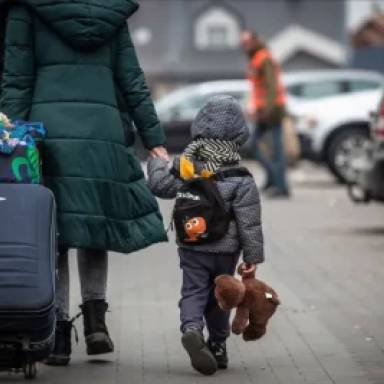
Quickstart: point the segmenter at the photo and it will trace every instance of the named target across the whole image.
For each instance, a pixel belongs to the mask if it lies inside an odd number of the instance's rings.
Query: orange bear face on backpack
[[[202,217],[195,217],[185,222],[184,227],[185,232],[188,238],[187,237],[186,241],[191,242],[197,242],[203,234],[205,234],[207,230],[206,220]]]

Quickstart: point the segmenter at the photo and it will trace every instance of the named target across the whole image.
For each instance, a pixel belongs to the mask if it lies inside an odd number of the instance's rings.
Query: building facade
[[[140,0],[140,12],[130,19],[129,25],[143,67],[150,83],[157,91],[182,84],[192,82],[243,77],[246,61],[239,47],[239,37],[243,28],[251,28],[257,31],[269,44],[285,70],[297,70],[331,68],[336,68],[345,64],[346,59],[345,42],[345,8],[342,1],[296,0]]]

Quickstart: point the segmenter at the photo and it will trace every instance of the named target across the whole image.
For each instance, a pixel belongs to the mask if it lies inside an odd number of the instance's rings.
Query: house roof
[[[297,52],[304,51],[325,61],[338,65],[345,63],[346,59],[346,50],[342,44],[319,33],[315,32],[296,24],[292,24],[280,32],[269,41],[269,45],[277,60],[282,63],[294,56]]]
[[[190,80],[205,78],[214,79],[242,77],[246,66],[246,58],[238,48],[221,51],[200,50],[196,48],[194,40],[194,28],[197,18],[211,8],[223,5],[226,11],[233,9],[234,15],[237,19],[241,19],[241,26],[256,29],[271,45],[278,59],[289,62],[289,66],[295,68],[295,54],[307,53],[312,68],[318,63],[320,68],[336,66],[340,65],[345,57],[345,52],[342,45],[345,39],[344,30],[344,2],[327,2],[326,7],[322,1],[304,0],[295,2],[286,0],[275,1],[267,0],[250,1],[246,0],[162,0],[159,7],[159,0],[141,0],[141,10],[128,22],[133,33],[137,28],[144,27],[150,29],[152,38],[150,42],[144,45],[137,45],[137,50],[144,69],[148,76],[169,78],[185,80],[186,76]],[[306,60],[304,55],[300,60]]]

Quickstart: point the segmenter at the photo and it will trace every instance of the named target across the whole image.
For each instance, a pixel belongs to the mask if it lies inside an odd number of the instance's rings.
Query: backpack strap
[[[243,167],[238,167],[240,168],[233,168],[225,170],[219,171],[215,174],[218,180],[222,180],[226,178],[237,177],[253,177],[253,176],[247,168]]]
[[[173,166],[170,169],[170,174],[176,178],[180,178],[179,179],[181,178],[179,170],[177,169]]]
[[[239,168],[234,168],[218,171],[213,177],[217,179],[218,180],[222,180],[226,178],[237,177],[254,177],[251,173],[247,168],[243,167],[237,167]],[[174,167],[170,168],[170,172],[173,176],[177,178],[181,178],[180,171]]]

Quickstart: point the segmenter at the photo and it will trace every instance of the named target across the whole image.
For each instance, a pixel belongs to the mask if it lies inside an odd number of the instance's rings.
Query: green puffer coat
[[[132,148],[134,137],[132,120],[147,149],[166,143],[164,134],[161,128],[132,43],[126,21],[129,16],[137,10],[138,5],[130,0],[12,0],[9,4],[6,31],[4,68],[0,109],[14,119],[19,119],[44,122],[48,133],[43,152],[44,179],[46,184],[55,194],[57,201],[60,246],[110,250],[127,253],[140,249],[154,243],[166,240],[166,235],[157,203],[148,188],[141,168]]]

